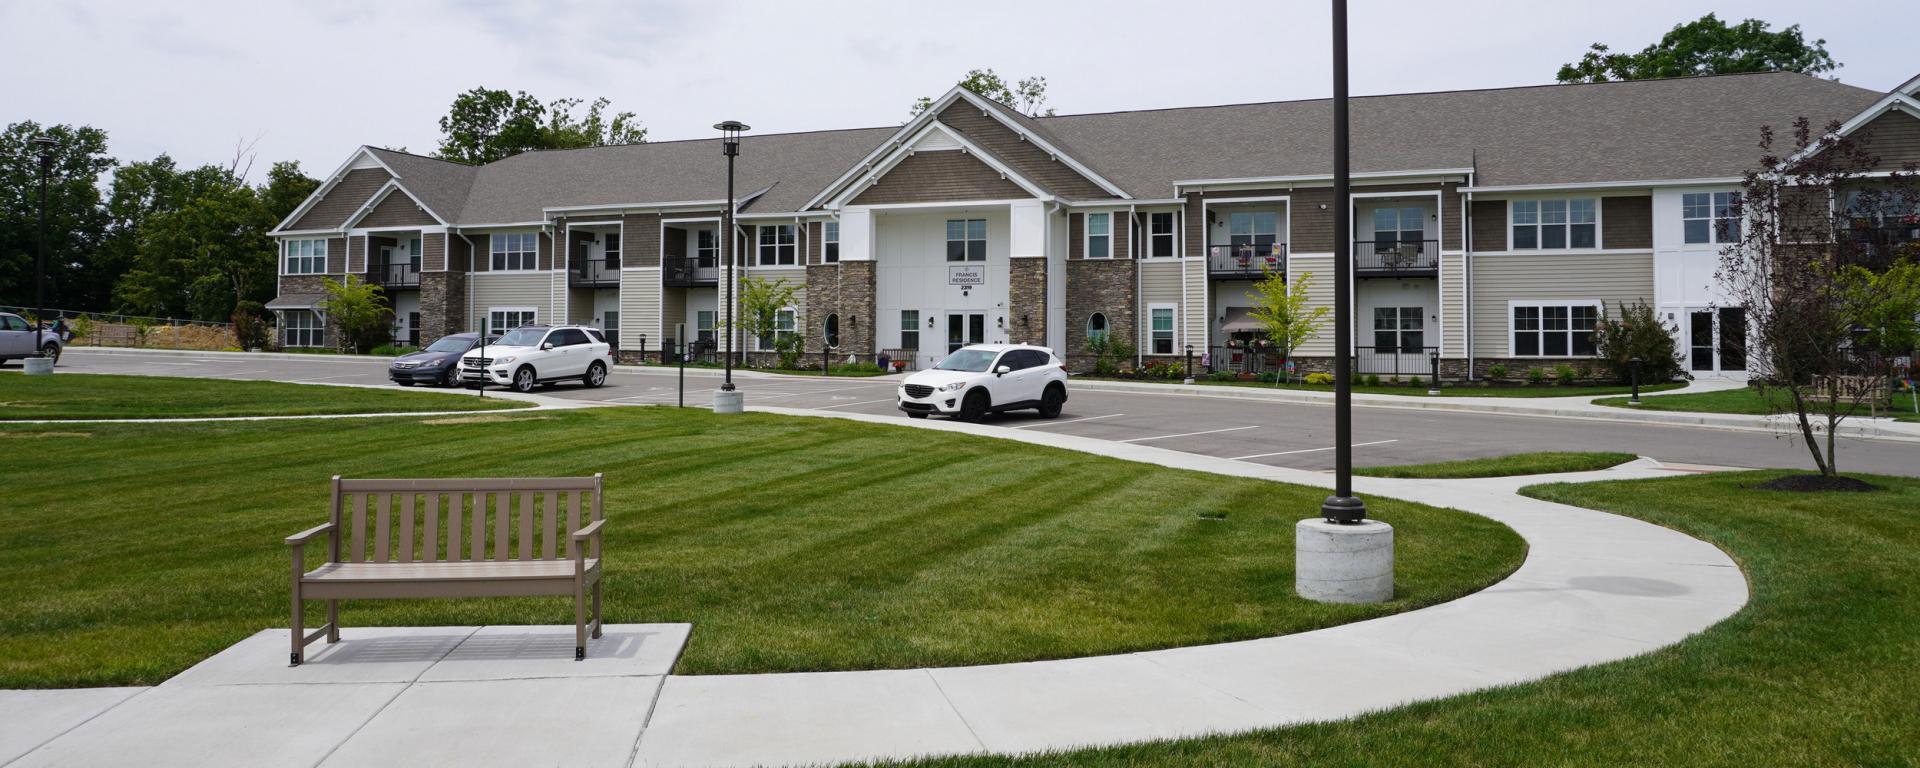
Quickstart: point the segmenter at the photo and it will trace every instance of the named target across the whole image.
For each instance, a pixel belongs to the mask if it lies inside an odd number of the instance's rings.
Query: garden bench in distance
[[[304,648],[324,635],[330,643],[340,640],[338,601],[353,598],[417,598],[573,595],[575,602],[576,660],[584,659],[588,635],[601,638],[602,563],[600,553],[603,518],[601,474],[576,478],[408,479],[345,479],[332,477],[331,521],[285,539],[292,551],[291,666],[303,662]],[[327,564],[309,572],[304,568],[306,543],[324,534],[328,543]],[[326,600],[326,625],[307,633],[304,626],[304,600]],[[563,532],[558,525],[563,504],[566,523]],[[343,552],[342,538],[350,533],[350,547]],[[584,506],[589,522],[580,525]],[[590,596],[591,627],[587,617]]]

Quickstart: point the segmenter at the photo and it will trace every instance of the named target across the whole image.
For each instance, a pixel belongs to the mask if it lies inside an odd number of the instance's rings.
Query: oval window
[[[1103,313],[1095,312],[1089,318],[1086,332],[1089,339],[1100,339],[1106,337],[1108,330],[1107,318]]]
[[[837,348],[840,342],[839,319],[837,314],[829,314],[826,319],[824,325],[824,337],[827,348]]]

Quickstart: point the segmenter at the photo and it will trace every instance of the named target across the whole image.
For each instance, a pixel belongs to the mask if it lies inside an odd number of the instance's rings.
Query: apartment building
[[[283,345],[328,344],[322,280],[356,274],[387,288],[396,309],[396,339],[428,341],[445,333],[539,322],[591,323],[609,330],[628,361],[684,341],[764,356],[768,340],[724,333],[723,278],[782,279],[801,288],[775,333],[800,333],[810,354],[869,360],[881,354],[927,367],[961,344],[1010,341],[1051,345],[1075,368],[1090,367],[1087,340],[1102,334],[1130,340],[1138,364],[1192,354],[1215,369],[1251,370],[1267,364],[1249,308],[1253,282],[1273,272],[1310,276],[1312,302],[1332,305],[1336,242],[1351,241],[1356,364],[1361,373],[1424,375],[1436,352],[1449,379],[1591,361],[1593,322],[1624,303],[1648,302],[1673,324],[1696,374],[1741,376],[1739,310],[1719,306],[1713,275],[1742,173],[1757,165],[1760,127],[1841,120],[1892,164],[1920,160],[1920,77],[1889,94],[1789,73],[1362,97],[1352,100],[1352,232],[1333,231],[1328,99],[1033,118],[957,88],[905,126],[743,136],[738,164],[736,228],[720,232],[726,177],[718,139],[526,153],[477,167],[362,146],[275,232],[283,249],[276,312]],[[1331,328],[1296,353],[1306,370],[1328,367],[1333,353]]]

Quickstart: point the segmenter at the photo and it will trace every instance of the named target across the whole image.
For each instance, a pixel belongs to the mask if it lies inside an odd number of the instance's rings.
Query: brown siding
[[[348,247],[346,238],[332,238],[327,240],[326,272],[330,274],[345,274]]]
[[[661,217],[657,214],[631,214],[623,217],[625,235],[622,244],[622,264],[629,267],[661,267]]]
[[[1127,258],[1131,234],[1131,218],[1126,211],[1113,211],[1109,221],[1109,230],[1112,235],[1110,251],[1113,258]]]
[[[821,252],[822,222],[811,222],[806,224],[805,246],[806,250],[805,263],[810,265],[822,263],[821,258]]]
[[[918,152],[908,157],[885,174],[876,185],[864,190],[851,201],[857,205],[871,204],[1026,198],[1032,196],[1013,181],[1002,178],[1000,173],[971,155],[958,151]]]
[[[1472,249],[1476,251],[1503,251],[1507,249],[1506,204],[1505,200],[1476,200],[1471,205],[1472,229]]]
[[[1333,251],[1335,238],[1332,205],[1332,191],[1329,187],[1292,190],[1289,222],[1290,232],[1289,253],[1329,253]]]
[[[1602,197],[1602,227],[1601,246],[1608,249],[1629,248],[1652,248],[1652,196]]]
[[[449,233],[447,242],[448,246],[447,250],[446,269],[450,271],[472,271],[472,251],[473,247],[467,236]]]
[[[473,236],[473,250],[470,271],[475,272],[486,272],[491,270],[491,233],[482,233]]]
[[[444,271],[446,267],[446,234],[432,233],[427,233],[422,235],[422,260],[421,267],[422,271]]]
[[[1197,257],[1204,254],[1208,232],[1202,211],[1202,196],[1197,193],[1187,194],[1184,212],[1184,228],[1186,256]]]
[[[537,270],[553,270],[553,244],[551,235],[543,231],[538,235],[537,256]]]
[[[1082,213],[1075,212],[1069,214],[1068,235],[1068,260],[1079,260],[1084,258],[1083,245],[1084,222]]]
[[[1052,192],[1066,197],[1087,199],[1110,198],[1114,196],[1061,161],[1054,159],[1036,144],[1025,140],[998,120],[965,101],[957,101],[937,117],[941,123],[958,131],[970,141],[996,156],[1023,176]]]
[[[362,236],[348,238],[347,259],[345,263],[345,271],[353,273],[363,273],[367,268],[367,237]]]
[[[439,223],[405,193],[397,189],[388,195],[355,225],[361,227],[433,226]]]
[[[1879,157],[1879,170],[1893,170],[1909,164],[1920,164],[1920,119],[1896,110],[1882,115],[1861,128],[1854,135],[1863,145],[1865,151]]]
[[[300,230],[332,228],[340,225],[391,178],[384,170],[374,168],[351,170],[288,229]]]

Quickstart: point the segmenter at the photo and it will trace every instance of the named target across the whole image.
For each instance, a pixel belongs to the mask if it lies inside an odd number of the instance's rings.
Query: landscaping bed
[[[485,411],[527,407],[527,403],[499,398],[480,398],[461,392],[410,391],[258,381],[232,381],[216,379],[66,373],[31,377],[15,372],[0,372],[0,420],[192,418],[454,411]]]

